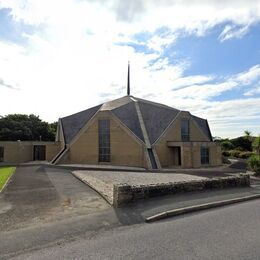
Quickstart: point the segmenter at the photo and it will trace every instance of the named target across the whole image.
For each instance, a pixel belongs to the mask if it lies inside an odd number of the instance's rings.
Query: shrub
[[[254,154],[253,152],[249,151],[243,151],[245,152],[240,152],[239,154],[239,158],[246,159],[247,159]]]
[[[250,170],[254,171],[256,175],[260,175],[260,157],[256,155],[252,155],[248,160],[248,165],[250,169]]]
[[[222,150],[226,151],[229,150],[234,149],[234,146],[230,141],[226,140],[222,142],[221,141],[221,146]]]
[[[252,151],[252,141],[249,139],[245,137],[241,137],[243,136],[236,138],[230,140],[231,142],[237,150],[237,147],[240,147],[241,150],[248,151]]]
[[[258,155],[259,157],[260,155],[260,135],[257,137],[256,137],[252,145],[254,149]]]
[[[236,150],[230,150],[232,151],[228,151],[230,152],[230,156],[232,157],[239,158],[240,152],[242,151]]]
[[[231,162],[227,157],[223,156],[222,157],[222,163],[225,164],[231,164]]]
[[[231,155],[230,152],[231,151],[223,151],[222,154],[223,156],[228,157]]]

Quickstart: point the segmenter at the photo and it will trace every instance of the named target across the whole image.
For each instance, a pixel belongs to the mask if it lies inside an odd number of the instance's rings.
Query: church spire
[[[128,60],[128,70],[127,85],[127,94],[129,97],[130,93],[130,63]]]

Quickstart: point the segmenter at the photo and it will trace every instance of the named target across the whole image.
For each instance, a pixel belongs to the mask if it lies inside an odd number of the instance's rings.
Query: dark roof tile
[[[99,109],[102,106],[100,105],[88,109],[69,116],[62,118],[61,119],[63,130],[65,141],[66,144],[70,143],[72,140],[86,123],[88,122]]]
[[[144,139],[140,125],[137,113],[135,106],[135,104],[132,100],[132,102],[112,110],[112,112],[115,116],[119,118],[121,122],[129,128],[137,137],[143,141],[144,141]]]
[[[143,118],[147,133],[151,144],[153,144],[161,135],[164,131],[178,114],[179,110],[158,104],[150,102],[147,102],[139,100],[138,102]]]
[[[209,139],[210,140],[212,141],[211,133],[208,125],[207,120],[197,117],[193,115],[192,116],[192,117],[198,125],[203,132]]]

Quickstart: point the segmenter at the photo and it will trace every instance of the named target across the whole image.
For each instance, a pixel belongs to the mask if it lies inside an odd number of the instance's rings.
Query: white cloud
[[[217,96],[222,93],[228,90],[230,90],[237,86],[237,83],[232,81],[227,81],[227,82],[211,84],[191,85],[191,86],[174,91],[175,96],[185,98],[191,97],[198,100],[205,99],[209,99],[209,98]]]
[[[247,71],[240,73],[237,75],[236,75],[234,79],[240,83],[243,84],[247,85],[251,84],[251,83],[259,78],[260,78],[260,66],[259,64],[252,67]]]
[[[247,25],[240,27],[230,25],[226,25],[225,27],[219,36],[219,38],[221,42],[234,38],[242,38],[249,30],[249,25]]]
[[[125,95],[127,61],[131,59],[131,85],[133,94],[142,97],[149,97],[156,101],[193,111],[200,116],[207,116],[216,120],[216,112],[212,107],[215,103],[210,102],[209,99],[242,84],[250,84],[259,76],[260,64],[247,71],[224,80],[218,80],[212,75],[200,75],[186,76],[186,71],[190,64],[188,60],[175,61],[175,65],[167,58],[161,58],[160,54],[164,48],[175,42],[180,30],[201,36],[216,25],[229,22],[235,27],[225,31],[224,38],[237,37],[236,28],[244,28],[260,20],[260,1],[244,1],[240,0],[218,1],[195,0],[191,1],[152,0],[112,1],[36,0],[28,0],[6,1],[0,0],[0,7],[10,7],[14,19],[35,26],[40,26],[41,30],[37,30],[31,35],[27,35],[28,42],[26,46],[21,46],[0,41],[0,78],[12,86],[20,87],[21,91],[13,91],[7,88],[0,88],[1,101],[0,110],[2,115],[10,113],[35,113],[45,120],[53,121],[60,117],[82,110],[108,99]],[[134,42],[133,35],[147,32],[152,36],[146,41],[136,42],[156,52],[148,54],[142,53],[129,46],[121,46],[116,43]],[[250,111],[245,106],[242,111],[246,115],[251,116]],[[158,28],[167,28],[166,33],[159,33]]]
[[[260,86],[256,86],[258,87],[255,87],[251,89],[244,93],[245,96],[251,96],[255,95],[260,94]],[[260,82],[259,83],[260,85]]]
[[[172,44],[176,41],[177,37],[176,35],[172,34],[167,34],[169,35],[165,35],[161,36],[157,35],[154,36],[148,41],[147,46],[151,49],[155,51],[157,51],[161,53],[165,47],[166,47],[170,44]]]

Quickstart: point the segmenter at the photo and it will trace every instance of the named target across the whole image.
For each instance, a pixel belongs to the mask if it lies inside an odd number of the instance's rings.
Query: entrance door
[[[173,165],[176,166],[180,166],[181,164],[181,147],[179,147],[175,146],[177,147],[172,147],[173,151]]]
[[[0,162],[3,162],[4,160],[4,147],[0,147]]]
[[[38,161],[42,161],[46,160],[46,146],[44,145],[34,145],[34,160],[36,161],[40,160]]]

